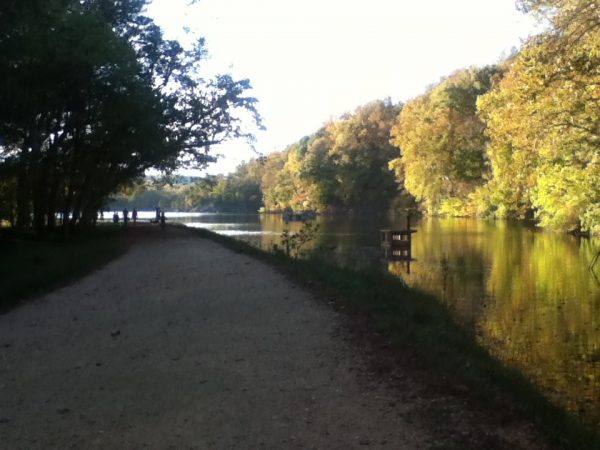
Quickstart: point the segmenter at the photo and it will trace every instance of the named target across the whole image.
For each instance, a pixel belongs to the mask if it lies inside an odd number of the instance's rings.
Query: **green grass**
[[[118,229],[110,226],[103,226],[83,236],[77,236],[65,241],[57,237],[36,238],[26,234],[18,234],[8,230],[2,230],[0,237],[1,256],[0,261],[0,312],[4,312],[33,296],[63,285],[80,277],[96,269],[125,251],[126,246]]]
[[[447,309],[439,300],[425,293],[408,288],[397,277],[378,271],[355,271],[341,268],[318,259],[294,260],[280,254],[269,253],[233,239],[204,230],[195,230],[202,236],[218,242],[235,251],[256,257],[276,267],[292,278],[313,289],[329,300],[335,299],[337,305],[352,315],[365,319],[371,332],[384,337],[396,350],[414,353],[424,368],[449,385],[466,385],[473,399],[493,411],[501,411],[532,421],[553,446],[568,449],[600,449],[600,437],[595,429],[582,423],[579,419],[561,407],[552,403],[545,397],[520,373],[504,366],[494,358],[479,344],[474,336],[456,323]]]

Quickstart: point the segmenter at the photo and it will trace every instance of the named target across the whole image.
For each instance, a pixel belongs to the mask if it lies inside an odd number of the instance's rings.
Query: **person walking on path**
[[[122,212],[123,216],[123,220],[124,224],[122,225],[127,226],[128,221],[128,217],[129,211],[128,212],[127,208],[124,208]]]
[[[166,225],[166,218],[164,210],[160,215],[160,221],[161,229],[164,230]]]
[[[135,207],[132,212],[132,220],[134,225],[136,224],[137,220],[137,211]]]

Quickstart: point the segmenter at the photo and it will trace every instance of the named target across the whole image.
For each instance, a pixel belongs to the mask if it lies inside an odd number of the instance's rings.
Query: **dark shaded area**
[[[102,226],[92,232],[76,236],[66,241],[61,236],[55,235],[39,238],[29,233],[21,233],[3,229],[0,235],[0,248],[2,248],[2,257],[0,261],[0,313],[6,312],[35,295],[61,286],[91,272],[126,251],[126,240],[118,227]]]
[[[178,168],[202,168],[216,159],[210,153],[210,147],[233,138],[251,139],[237,117],[241,110],[251,118],[250,123],[260,126],[260,118],[255,108],[256,99],[245,95],[250,86],[249,80],[234,80],[230,75],[218,75],[209,80],[199,76],[200,66],[207,53],[203,39],[186,49],[178,41],[165,39],[160,28],[143,13],[149,0],[37,0],[31,1],[5,0],[0,11],[0,181],[0,219],[22,230],[31,229],[40,234],[60,229],[65,236],[76,228],[89,228],[94,225],[98,212],[105,207],[111,194],[131,184],[149,169],[171,172]]]

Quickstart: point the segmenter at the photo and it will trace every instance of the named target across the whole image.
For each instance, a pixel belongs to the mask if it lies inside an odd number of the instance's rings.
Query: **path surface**
[[[412,413],[411,396],[367,379],[366,361],[344,335],[340,317],[328,307],[266,265],[180,230],[168,230],[169,238],[158,236],[136,244],[127,254],[92,275],[0,317],[0,448],[12,449],[121,448],[273,449],[430,448],[439,436]]]

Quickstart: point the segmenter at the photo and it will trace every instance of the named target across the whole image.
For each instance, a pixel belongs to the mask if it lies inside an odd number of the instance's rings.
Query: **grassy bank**
[[[111,226],[103,226],[83,236],[77,236],[65,241],[56,236],[47,237],[43,239],[25,234],[18,234],[8,230],[2,230],[0,237],[1,256],[0,261],[0,312],[5,312],[31,296],[50,290],[76,279],[94,270],[124,252],[126,247],[120,230]]]
[[[480,346],[473,335],[455,323],[445,306],[432,296],[407,288],[397,277],[377,271],[352,271],[318,260],[293,260],[283,255],[271,254],[230,238],[203,230],[195,230],[199,235],[214,240],[235,251],[251,255],[275,266],[289,276],[319,293],[324,298],[335,301],[338,307],[343,309],[351,315],[367,322],[369,332],[378,339],[384,338],[393,351],[414,354],[421,365],[437,379],[449,386],[466,386],[469,397],[491,411],[500,411],[507,416],[516,415],[534,423],[552,446],[569,449],[600,449],[600,438],[595,430],[581,423],[579,419],[549,401],[526,379],[518,372],[505,367]]]

